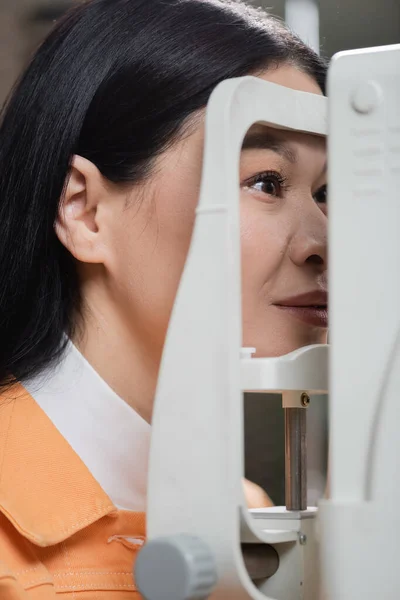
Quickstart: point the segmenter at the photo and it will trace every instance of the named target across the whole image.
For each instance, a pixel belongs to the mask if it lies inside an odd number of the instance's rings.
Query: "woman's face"
[[[326,156],[324,139],[315,136],[269,129],[255,124],[246,137],[240,160],[242,271],[243,345],[257,348],[257,356],[271,356],[284,354],[304,345],[327,342],[327,208],[325,200]],[[103,244],[106,248],[103,275],[110,303],[117,310],[125,331],[131,331],[151,353],[161,353],[170,314],[189,247],[200,188],[204,134],[203,115],[194,130],[158,159],[153,176],[142,188],[131,190],[129,203],[115,201],[103,213]],[[321,94],[317,84],[307,75],[290,66],[283,66],[263,75],[263,79],[303,91]]]

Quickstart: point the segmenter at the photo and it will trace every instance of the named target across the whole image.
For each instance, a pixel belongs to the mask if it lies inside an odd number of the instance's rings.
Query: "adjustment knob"
[[[358,86],[354,91],[351,100],[352,107],[357,112],[363,114],[369,114],[375,111],[381,102],[382,98],[382,88],[374,81],[367,81],[358,85]]]
[[[191,535],[181,534],[180,535],[157,538],[147,542],[139,553],[134,568],[134,576],[136,584],[140,592],[146,600],[204,600],[208,598],[217,582],[217,572],[214,558],[209,548],[201,539]]]

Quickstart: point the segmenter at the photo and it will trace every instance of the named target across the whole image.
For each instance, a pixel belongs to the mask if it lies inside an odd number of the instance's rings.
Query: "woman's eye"
[[[285,181],[284,178],[277,173],[263,173],[265,174],[260,174],[255,178],[247,183],[247,187],[254,190],[271,196],[281,196],[282,194]]]
[[[327,202],[327,185],[323,185],[314,195],[314,199],[317,203],[326,204]]]

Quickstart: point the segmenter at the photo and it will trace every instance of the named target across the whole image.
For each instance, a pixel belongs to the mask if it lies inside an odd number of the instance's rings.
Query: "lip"
[[[326,291],[322,290],[316,290],[299,295],[284,299],[274,303],[277,308],[298,319],[312,326],[324,328],[328,328],[328,295]]]

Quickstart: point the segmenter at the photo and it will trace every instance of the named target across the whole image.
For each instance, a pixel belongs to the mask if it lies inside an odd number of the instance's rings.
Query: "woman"
[[[324,93],[325,63],[277,21],[237,0],[92,0],[77,6],[58,24],[36,54],[7,104],[0,132],[0,379],[3,388],[0,407],[0,598],[53,600],[58,594],[70,599],[131,598],[137,594],[131,573],[134,557],[144,538],[145,480],[153,397],[169,317],[189,245],[200,184],[204,128],[204,108],[215,85],[227,78],[251,74],[282,85],[317,94]],[[270,356],[285,353],[306,344],[326,342],[326,221],[325,148],[322,140],[301,133],[273,132],[256,125],[244,145],[240,166],[241,181],[244,345],[256,347],[259,355]],[[247,483],[249,505],[269,503],[261,490]]]

